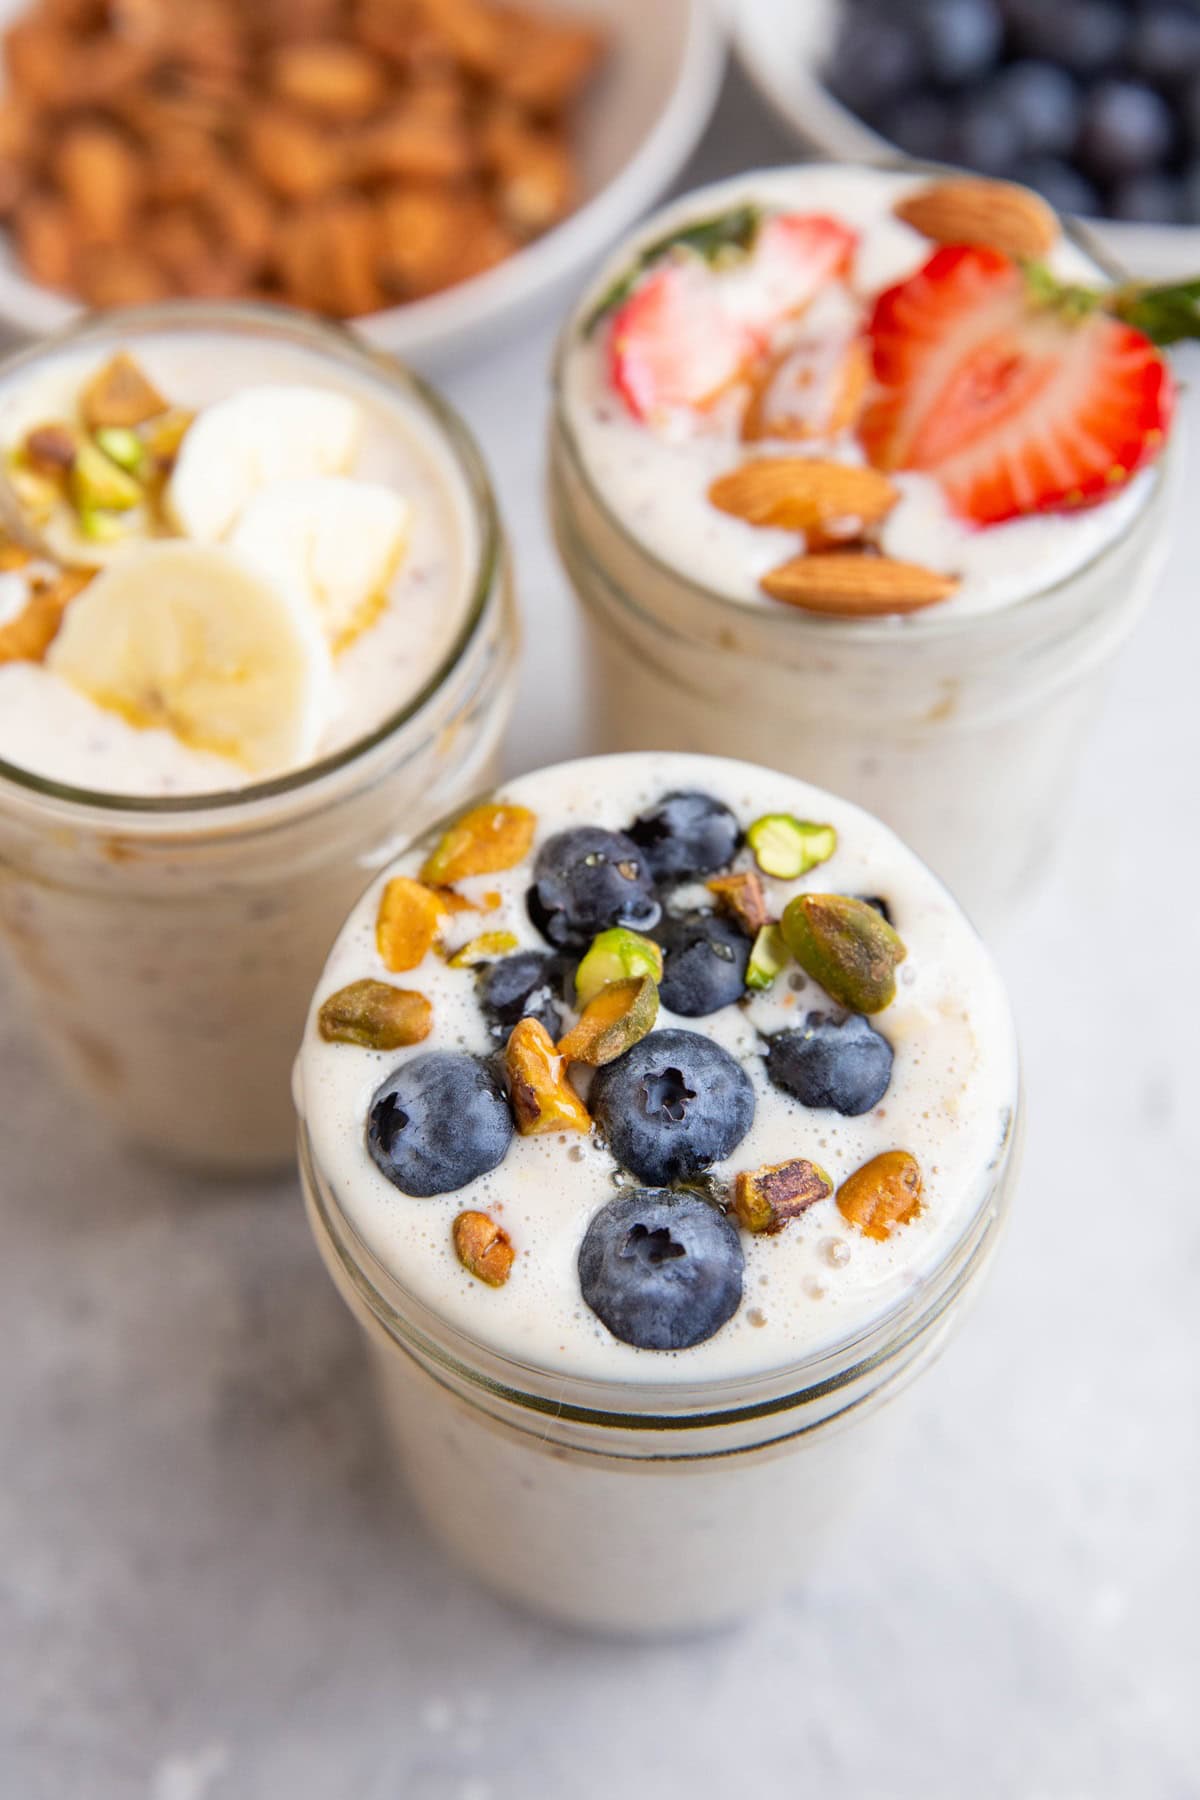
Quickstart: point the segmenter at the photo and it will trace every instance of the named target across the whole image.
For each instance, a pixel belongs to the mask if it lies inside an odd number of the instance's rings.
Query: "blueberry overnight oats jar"
[[[349,902],[401,841],[490,778],[510,703],[517,630],[507,557],[485,469],[465,429],[439,399],[395,364],[358,346],[349,334],[273,307],[179,304],[106,315],[12,358],[0,370],[4,529],[0,544],[0,930],[7,973],[37,1035],[118,1136],[175,1160],[221,1172],[285,1166],[295,1141],[287,1078],[312,981]]]
[[[815,166],[740,177],[676,202],[614,256],[564,331],[557,359],[549,492],[557,544],[586,619],[592,738],[600,749],[679,748],[755,758],[820,782],[877,812],[923,855],[975,915],[997,921],[1049,858],[1105,668],[1146,602],[1165,556],[1174,385],[1158,348],[1129,319],[1170,337],[1142,291],[1105,288],[1101,272],[1037,197],[1001,184],[904,169]]]
[[[365,1332],[389,1437],[428,1527],[454,1557],[515,1602],[586,1628],[654,1633],[731,1622],[803,1579],[833,1526],[848,1516],[889,1436],[878,1410],[938,1353],[990,1255],[1015,1177],[1019,1131],[1016,1041],[1000,979],[980,941],[944,888],[888,829],[852,805],[775,771],[702,756],[639,754],[569,763],[509,782],[410,848],[378,878],[351,914],[318,985],[294,1078],[303,1180],[313,1233],[330,1273]]]

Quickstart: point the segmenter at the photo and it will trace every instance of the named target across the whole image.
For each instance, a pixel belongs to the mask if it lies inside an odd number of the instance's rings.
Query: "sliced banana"
[[[224,537],[254,494],[272,482],[346,470],[353,458],[361,426],[361,411],[354,400],[332,389],[282,385],[247,388],[202,410],[185,434],[165,496],[167,508],[183,536],[209,543]]]
[[[46,659],[49,667],[97,703],[118,712],[136,726],[166,728],[191,747],[231,758],[253,775],[264,776],[304,764],[314,756],[331,709],[332,664],[325,638],[309,603],[226,547],[166,541],[142,546],[100,574],[72,604]]]
[[[378,484],[333,476],[313,476],[298,481],[274,483],[248,502],[229,540],[230,546],[269,576],[303,593],[320,617],[327,639],[337,651],[371,624],[385,598],[387,588],[404,554],[410,515],[409,503],[392,489]]]

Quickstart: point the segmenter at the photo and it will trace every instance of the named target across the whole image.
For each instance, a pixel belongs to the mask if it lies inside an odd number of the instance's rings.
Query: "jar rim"
[[[360,762],[419,717],[465,662],[483,627],[503,555],[499,512],[483,455],[468,426],[451,404],[415,371],[357,337],[348,327],[268,302],[168,301],[93,314],[0,359],[0,379],[67,349],[139,333],[220,329],[292,339],[358,371],[384,388],[398,389],[432,418],[462,476],[479,525],[478,553],[468,584],[468,601],[460,626],[439,665],[416,693],[372,730],[332,753],[265,781],[227,789],[167,796],[117,793],[56,780],[0,757],[0,789],[5,782],[31,795],[94,814],[110,826],[120,822],[201,824],[212,815],[241,815],[262,802],[293,796]]]
[[[1019,619],[1089,576],[1127,541],[1162,487],[1164,464],[1176,455],[1170,438],[1148,472],[1152,478],[1145,498],[1117,536],[1074,569],[1048,585],[987,612],[946,612],[935,606],[909,614],[859,619],[807,614],[793,607],[759,608],[693,578],[655,551],[618,516],[593,476],[572,423],[566,397],[566,366],[575,332],[606,279],[607,263],[572,310],[557,338],[551,372],[554,426],[580,487],[613,534],[657,575],[677,584],[725,617],[727,624],[744,623],[748,611],[770,631],[778,631],[780,636],[809,634],[816,644],[881,645],[898,642],[944,642],[966,633],[990,618]],[[645,219],[614,254],[654,235],[658,222],[720,193],[794,173],[799,164],[749,171],[705,185],[675,199]],[[1124,278],[1125,272],[1082,223],[1063,216],[1059,221],[1064,236],[1114,283]],[[949,165],[882,153],[875,159],[817,165],[853,169],[875,169],[896,174],[961,174]],[[620,597],[642,618],[655,622],[623,589]]]

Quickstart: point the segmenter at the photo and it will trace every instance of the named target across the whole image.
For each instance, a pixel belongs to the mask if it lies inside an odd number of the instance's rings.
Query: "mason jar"
[[[387,1438],[426,1527],[450,1557],[507,1600],[572,1626],[622,1633],[659,1634],[729,1625],[803,1582],[857,1506],[869,1511],[870,1474],[904,1419],[890,1403],[939,1355],[975,1292],[997,1240],[1017,1177],[1020,1125],[1018,1107],[978,1207],[939,1265],[899,1306],[864,1333],[817,1357],[754,1379],[718,1383],[610,1383],[570,1379],[506,1359],[450,1327],[385,1270],[347,1221],[300,1125],[300,1168],[310,1223],[325,1265],[364,1332]]]
[[[465,612],[448,650],[414,697],[356,742],[292,773],[216,795],[130,796],[45,779],[13,763],[0,762],[0,937],[7,971],[30,1025],[66,1081],[121,1139],[175,1161],[219,1173],[285,1167],[295,1145],[288,1077],[312,985],[348,905],[398,844],[491,779],[511,703],[518,632],[508,557],[486,469],[465,427],[440,398],[398,364],[359,345],[347,332],[269,307],[184,304],[103,316],[11,360],[0,372],[92,342],[100,351],[194,324],[274,345],[293,346],[415,407],[432,426],[459,472],[473,512],[475,545]]]
[[[675,567],[616,512],[589,466],[570,403],[567,367],[582,313],[564,331],[556,359],[548,480],[550,514],[559,554],[583,614],[589,745],[601,750],[687,749],[769,763],[853,799],[888,822],[935,870],[985,929],[1001,922],[1050,861],[1107,671],[1154,589],[1166,556],[1177,456],[1173,449],[1144,477],[1148,492],[1114,539],[1076,572],[990,611],[932,607],[903,616],[841,618],[746,602]],[[689,197],[645,229],[649,240],[686,216],[704,215],[762,192],[779,199],[789,172],[771,170]],[[892,165],[884,174],[919,173],[915,165]],[[732,446],[745,459],[763,446]]]

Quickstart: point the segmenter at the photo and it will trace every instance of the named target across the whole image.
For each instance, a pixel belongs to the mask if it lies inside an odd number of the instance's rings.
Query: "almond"
[[[958,585],[957,579],[921,566],[884,557],[850,552],[795,557],[764,576],[760,586],[773,598],[811,612],[836,616],[866,617],[915,611],[951,597]]]
[[[1032,191],[1019,185],[966,176],[940,181],[920,189],[895,205],[894,215],[937,244],[987,245],[1016,260],[1041,258],[1055,245],[1060,233],[1057,217],[1048,204]]]
[[[718,480],[709,488],[709,500],[717,507],[754,525],[804,532],[811,548],[857,540],[867,528],[883,519],[898,499],[898,492],[887,476],[869,467],[802,457],[757,458]]]

